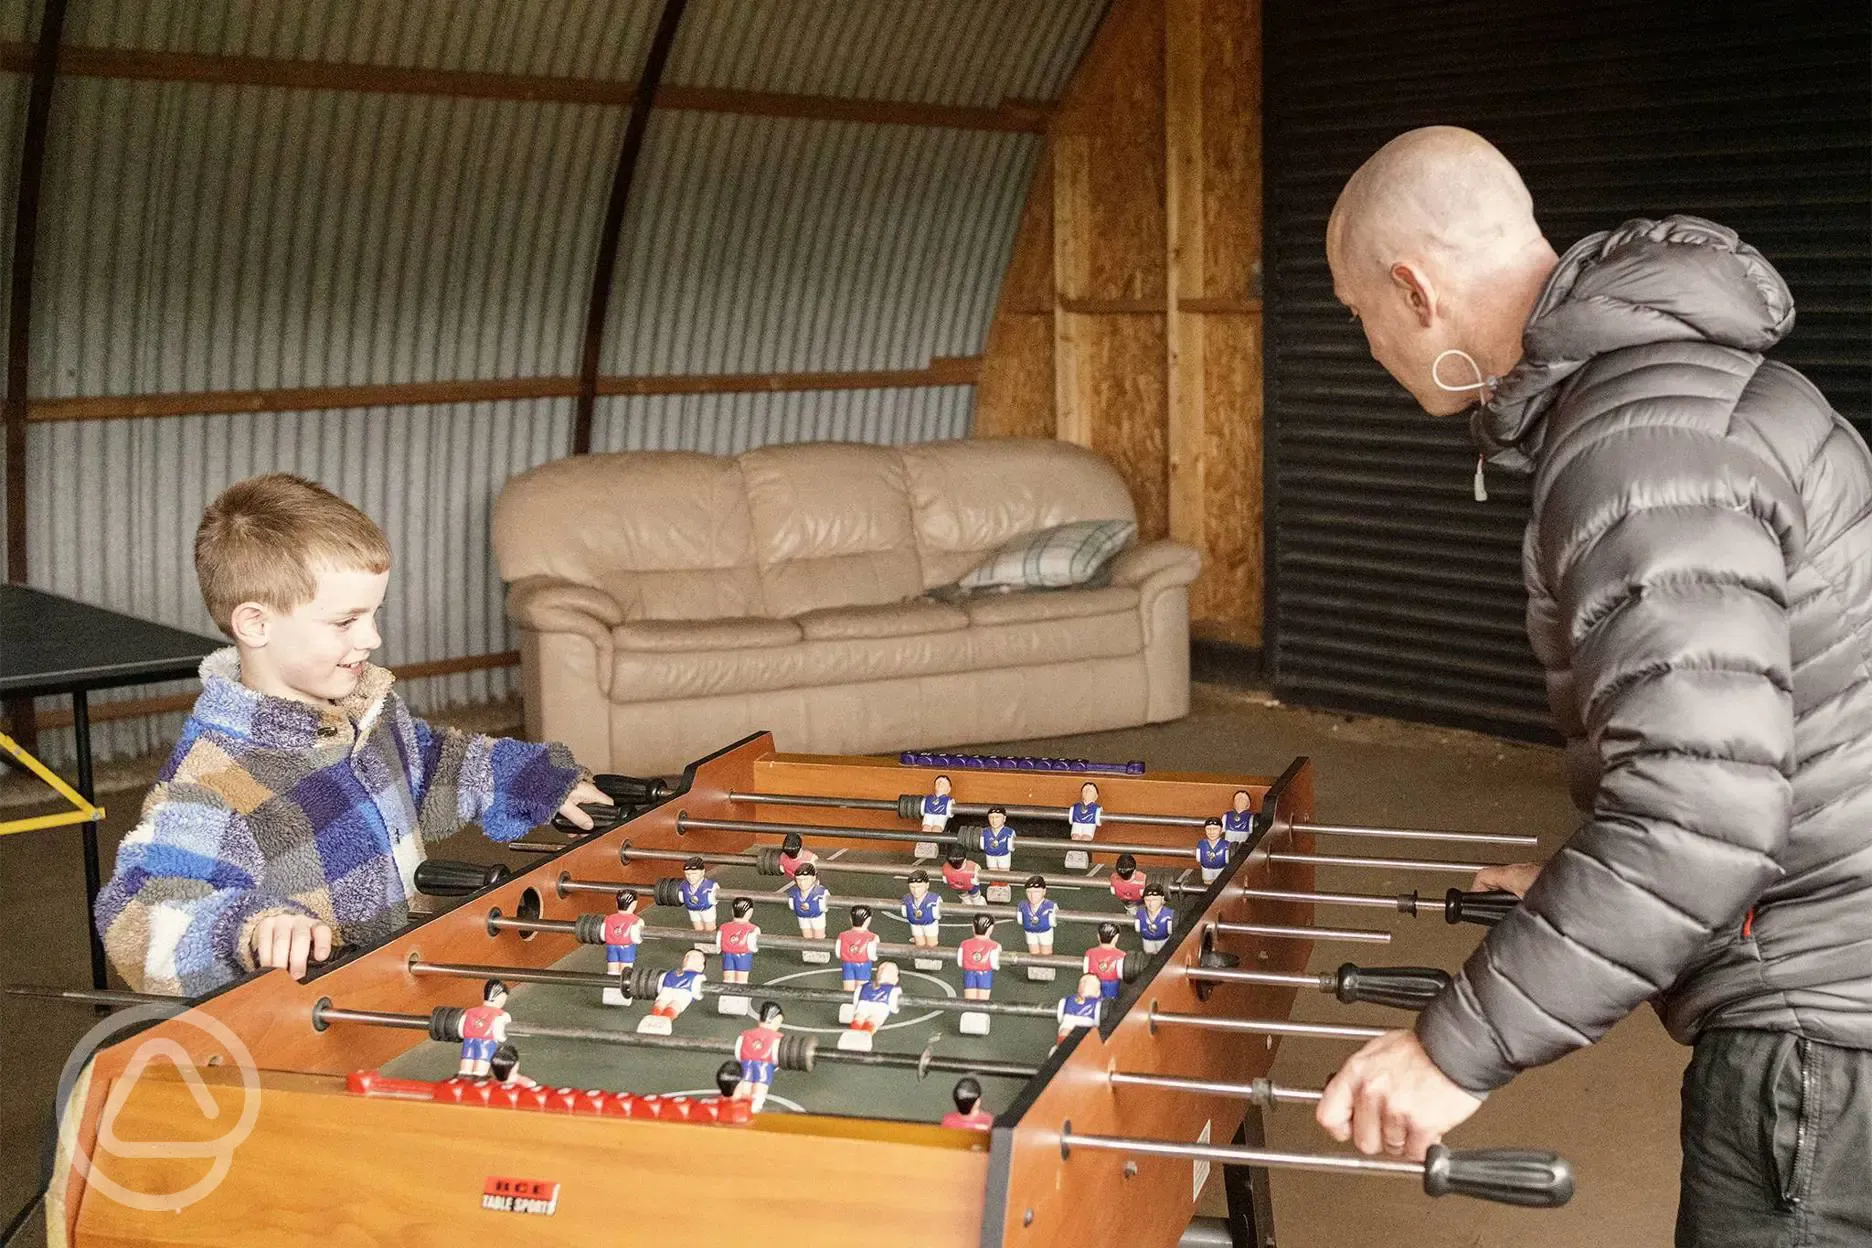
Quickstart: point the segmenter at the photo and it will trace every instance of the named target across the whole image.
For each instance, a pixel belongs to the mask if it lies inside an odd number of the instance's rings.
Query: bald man
[[[1872,1244],[1872,454],[1805,377],[1761,355],[1793,327],[1793,300],[1773,266],[1726,228],[1692,217],[1629,221],[1556,255],[1539,230],[1523,180],[1496,149],[1471,132],[1439,126],[1399,136],[1348,181],[1327,226],[1327,251],[1338,297],[1363,324],[1373,356],[1434,416],[1475,408],[1469,428],[1488,462],[1534,479],[1524,558],[1530,642],[1544,668],[1583,823],[1550,862],[1485,871],[1476,882],[1525,895],[1414,1028],[1375,1039],[1343,1066],[1317,1108],[1321,1125],[1362,1150],[1416,1158],[1516,1074],[1592,1042],[1647,999],[1693,1055],[1685,1080],[1678,1245]]]

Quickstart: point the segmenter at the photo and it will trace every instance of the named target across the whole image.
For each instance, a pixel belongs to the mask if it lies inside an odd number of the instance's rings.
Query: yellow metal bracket
[[[0,747],[57,793],[73,809],[42,816],[0,821],[0,835],[101,821],[105,818],[105,809],[88,801],[54,772],[4,733],[0,733]]]

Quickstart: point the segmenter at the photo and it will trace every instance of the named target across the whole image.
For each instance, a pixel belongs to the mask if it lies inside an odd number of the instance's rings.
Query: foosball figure
[[[1223,824],[1218,817],[1205,820],[1202,835],[1196,843],[1196,857],[1202,880],[1205,885],[1213,883],[1225,868],[1229,859],[1230,845],[1224,838]]]
[[[741,1033],[736,1042],[734,1056],[740,1063],[740,1079],[733,1093],[734,1099],[750,1101],[753,1112],[758,1113],[762,1110],[778,1065],[778,1054],[784,1019],[782,1007],[775,1001],[766,1001],[760,1005],[757,1025]]]
[[[824,939],[826,934],[826,909],[830,892],[819,882],[816,867],[813,863],[802,862],[798,868],[792,882],[785,891],[785,896],[798,923],[800,936],[810,939]],[[824,963],[830,961],[830,954],[823,950],[806,950],[801,953],[801,961],[809,963]]]
[[[973,1076],[964,1076],[955,1085],[951,1095],[956,1110],[945,1115],[940,1123],[943,1127],[987,1131],[993,1127],[994,1116],[980,1107],[982,1092],[979,1082]]]
[[[1015,830],[1008,824],[1005,808],[999,805],[990,807],[987,813],[987,826],[981,834],[981,846],[988,868],[997,871],[1008,871],[1011,867],[1011,858],[1015,841]]]
[[[465,1009],[461,1022],[461,1044],[457,1076],[464,1079],[486,1078],[490,1071],[490,1063],[498,1048],[506,1039],[506,1031],[512,1016],[503,1008],[509,994],[506,986],[500,979],[489,979],[484,984],[483,1003]]]
[[[1128,853],[1118,855],[1109,883],[1112,894],[1124,907],[1127,914],[1134,914],[1141,900],[1148,881],[1147,874],[1139,870],[1135,856]]]
[[[934,780],[932,793],[924,797],[921,808],[921,828],[927,834],[940,838],[945,832],[952,812],[951,781],[947,775],[938,775]]]
[[[1047,898],[1047,885],[1043,876],[1035,874],[1027,879],[1024,886],[1025,898],[1017,907],[1018,922],[1023,932],[1028,953],[1049,957],[1053,952],[1054,936],[1057,924],[1057,904]],[[1028,980],[1036,982],[1052,981],[1056,976],[1053,967],[1029,965],[1026,972]]]
[[[623,987],[634,965],[638,947],[642,939],[643,919],[634,912],[639,899],[635,889],[619,889],[615,895],[616,911],[603,919],[602,934],[606,949],[606,973],[619,979],[619,986],[605,988],[602,992],[602,1003],[609,1006],[628,1006],[632,1001]]]
[[[671,1035],[673,1021],[702,996],[702,989],[706,981],[704,956],[700,951],[692,949],[684,952],[680,970],[665,971],[659,978],[657,990],[650,1013],[640,1021],[636,1029],[640,1034]]]
[[[1088,781],[1081,786],[1080,801],[1072,805],[1069,812],[1069,837],[1075,841],[1093,841],[1103,816],[1098,787],[1095,783]]]
[[[1225,838],[1229,843],[1245,843],[1251,836],[1253,825],[1252,799],[1246,790],[1236,790],[1232,800],[1232,809],[1223,815],[1222,820]]]
[[[683,879],[678,889],[680,899],[695,931],[712,935],[717,928],[717,883],[705,876],[705,866],[701,858],[692,856],[683,863]],[[716,943],[712,940],[695,945],[698,950],[715,951]]]
[[[876,1030],[901,1009],[901,989],[899,985],[899,969],[894,962],[886,961],[877,965],[872,981],[856,988],[851,1004],[848,1030],[839,1037],[836,1047],[850,1051],[871,1051]]]
[[[731,904],[731,919],[719,928],[718,939],[721,950],[721,975],[723,984],[744,985],[748,983],[754,956],[758,951],[760,928],[751,919],[755,903],[748,897],[738,897]],[[747,1012],[749,1001],[747,996],[724,993],[717,997],[717,1013],[725,1015],[741,1015]]]
[[[803,843],[798,833],[788,833],[783,837],[778,863],[782,872],[788,880],[794,879],[798,869],[802,864],[817,862],[817,855],[803,847]]]
[[[735,1093],[741,1082],[742,1072],[741,1063],[733,1058],[723,1062],[716,1071],[715,1082],[720,1094],[720,1100],[717,1105],[717,1122],[727,1124],[746,1124],[752,1117],[752,1102],[735,1099]]]
[[[870,906],[859,904],[852,907],[850,913],[851,926],[837,937],[839,959],[841,963],[842,989],[848,992],[854,991],[862,984],[870,982],[872,975],[872,966],[880,940],[878,935],[870,930],[873,914]]]
[[[999,969],[1002,946],[990,935],[996,921],[991,915],[976,915],[973,923],[974,935],[963,940],[958,947],[957,962],[963,971],[965,1001],[985,1001],[990,999],[995,971]],[[980,1011],[971,1011],[961,1014],[960,1029],[964,1034],[987,1035],[990,1029],[990,1014]]]
[[[942,873],[945,881],[958,895],[959,901],[969,905],[986,905],[979,879],[979,870],[975,863],[967,858],[963,849],[959,844],[951,843],[946,847]]]
[[[1096,1026],[1099,1022],[1103,1001],[1102,982],[1098,975],[1089,972],[1081,975],[1074,994],[1061,999],[1056,1009],[1058,1028],[1055,1045],[1062,1043],[1075,1031]]]
[[[901,903],[901,911],[910,928],[911,943],[919,950],[937,950],[940,942],[941,899],[929,889],[929,877],[925,870],[919,868],[912,871],[908,878],[908,890]],[[942,960],[933,955],[915,958],[915,967],[924,970],[936,970],[941,968]]]
[[[1125,954],[1118,946],[1119,930],[1116,924],[1106,922],[1097,928],[1098,944],[1085,952],[1082,970],[1098,978],[1101,998],[1108,1000],[1118,998],[1121,989]]]
[[[498,1046],[490,1060],[490,1077],[504,1088],[532,1089],[539,1086],[537,1082],[519,1072],[519,1053],[511,1043],[503,1043]]]
[[[1142,903],[1135,915],[1136,929],[1146,955],[1154,955],[1161,950],[1170,937],[1176,918],[1175,913],[1167,907],[1165,890],[1159,884],[1148,884],[1143,891]]]

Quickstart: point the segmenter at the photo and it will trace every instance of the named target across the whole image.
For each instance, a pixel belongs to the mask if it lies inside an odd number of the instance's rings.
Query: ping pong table
[[[95,798],[88,700],[89,691],[195,677],[203,657],[228,643],[28,587],[0,584],[0,698],[69,695],[72,700],[77,792],[90,804]],[[87,926],[94,988],[106,986],[106,961],[94,920],[95,898],[102,884],[96,822],[85,821],[83,827]]]

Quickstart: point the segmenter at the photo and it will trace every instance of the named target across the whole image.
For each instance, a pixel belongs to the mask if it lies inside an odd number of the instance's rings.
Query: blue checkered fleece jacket
[[[392,673],[368,664],[354,694],[327,708],[258,693],[240,684],[238,652],[232,646],[205,658],[200,671],[203,689],[171,758],[118,852],[115,873],[98,897],[96,922],[112,963],[134,990],[196,996],[254,970],[250,936],[257,920],[277,914],[308,915],[332,925],[335,943],[374,944],[406,924],[422,845],[476,822],[493,841],[509,842],[552,817],[584,774],[563,745],[541,745],[432,727],[414,716],[391,689]]]

